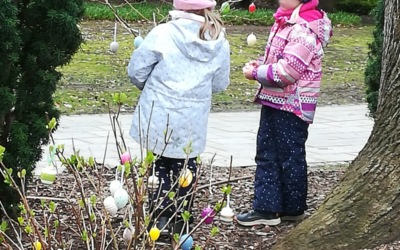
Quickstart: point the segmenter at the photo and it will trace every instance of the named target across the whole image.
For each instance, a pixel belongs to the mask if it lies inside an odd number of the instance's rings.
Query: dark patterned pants
[[[260,125],[257,140],[257,151],[256,160],[257,166],[255,178],[255,184],[253,208],[258,211],[266,212],[287,213],[294,214],[307,210],[306,200],[307,196],[307,169],[305,145],[308,135],[308,129],[309,125],[294,114],[276,109],[267,106],[263,106],[261,112]]]
[[[174,197],[179,199],[178,206],[184,201],[179,198],[184,196],[191,191],[196,179],[196,170],[197,172],[196,158],[192,158],[188,160],[188,169],[192,172],[193,176],[193,180],[188,187],[183,188],[178,185],[174,186],[171,191],[171,187],[180,176],[185,163],[185,159],[176,159],[170,158],[162,157],[155,162],[155,168],[156,176],[159,177],[160,185],[161,190],[157,189],[152,193],[151,210],[153,208],[158,197],[160,202],[164,199],[161,207],[157,210],[157,214],[162,212],[163,216],[170,217],[175,213],[176,209],[175,205],[173,205],[164,212],[162,211],[174,202],[167,197],[165,200],[164,197],[167,196],[170,191],[178,194]],[[188,211],[189,205],[191,209],[192,207],[194,196],[190,205],[191,196],[186,197],[187,202],[186,206],[182,206],[178,214],[178,218],[181,212]]]

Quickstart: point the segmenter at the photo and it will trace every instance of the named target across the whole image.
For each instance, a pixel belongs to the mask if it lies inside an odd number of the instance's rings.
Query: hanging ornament
[[[110,191],[112,196],[114,196],[115,192],[120,188],[121,184],[121,183],[118,179],[118,168],[116,169],[115,180],[113,180],[110,184]]]
[[[48,166],[41,170],[41,176],[40,174],[41,182],[44,184],[48,185],[53,184],[56,178],[57,173],[57,169],[52,165],[56,151],[56,147],[52,146],[51,146],[49,150],[49,152],[47,156],[47,160]]]
[[[256,9],[256,6],[253,2],[249,7],[249,11],[250,13],[254,13]]]
[[[250,45],[250,47],[255,45],[257,41],[257,40],[256,36],[252,33],[247,37],[247,43],[249,47]]]
[[[40,242],[38,241],[36,242],[35,242],[34,246],[35,244],[35,250],[41,250],[42,248],[42,246]]]
[[[110,215],[113,216],[117,214],[118,208],[113,197],[111,196],[107,197],[104,201],[104,204],[105,208]]]
[[[188,236],[188,234],[185,234],[181,236],[180,242],[183,242],[182,245],[181,246],[182,250],[190,250],[193,246],[193,240],[192,236]],[[186,241],[184,242],[182,241]]]
[[[227,198],[227,203],[226,207],[224,207],[221,211],[221,217],[220,215],[221,223],[223,224],[230,225],[232,222],[234,217],[234,213],[232,207],[231,209],[229,204],[230,202],[230,195],[228,195]]]
[[[133,232],[131,229],[127,228],[126,227],[123,233],[123,238],[125,242],[129,242],[132,238],[134,233],[134,229]]]
[[[150,237],[153,240],[151,241],[155,241],[159,238],[160,234],[160,230],[157,228],[155,227],[151,229],[149,233]]]
[[[139,29],[139,34],[136,38],[135,36],[134,43],[134,45],[135,49],[139,48],[143,41],[144,40],[142,36],[141,37],[141,32]]]
[[[221,6],[220,11],[222,14],[226,14],[229,13],[230,9],[230,5],[229,2],[224,2]]]
[[[110,50],[114,53],[116,53],[118,51],[119,47],[119,45],[117,41],[116,42],[117,32],[117,23],[115,23],[114,32],[114,40],[110,45]]]
[[[115,191],[114,198],[116,204],[118,208],[119,209],[120,209],[126,206],[129,200],[129,195],[126,190],[123,189],[124,179],[124,173],[125,168],[126,167],[122,166],[120,184],[119,189]]]
[[[202,214],[202,218],[204,218],[208,215],[210,216],[204,221],[205,225],[206,223],[207,225],[212,223],[214,218],[215,213],[213,209],[209,207],[207,207],[203,209]]]
[[[130,162],[131,160],[131,158],[129,152],[126,152],[122,154],[121,157],[121,161],[124,166],[126,162]]]
[[[181,187],[185,188],[189,186],[193,179],[193,175],[191,171],[188,169],[187,168],[185,172],[180,178],[180,182],[179,182]]]
[[[153,175],[148,178],[148,185],[150,189],[157,189],[159,185],[159,181],[158,177],[153,174]]]

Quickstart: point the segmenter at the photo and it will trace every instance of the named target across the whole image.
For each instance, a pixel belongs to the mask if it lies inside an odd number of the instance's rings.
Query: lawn
[[[70,64],[60,69],[64,75],[54,96],[56,104],[64,114],[103,113],[107,111],[107,102],[112,100],[111,95],[116,92],[124,92],[128,97],[128,102],[123,111],[131,111],[137,102],[140,92],[130,84],[126,74],[126,68],[134,48],[133,43],[133,36],[120,27],[117,40],[120,44],[120,50],[114,55],[109,49],[109,45],[112,40],[114,23],[107,21],[85,21],[80,24],[84,36],[85,42]],[[326,50],[326,56],[324,62],[324,77],[322,85],[322,91],[321,104],[334,104],[357,103],[362,102],[364,95],[364,78],[363,73],[366,62],[368,50],[368,43],[372,41],[372,26],[362,27],[335,27],[332,41]],[[225,92],[215,95],[213,99],[213,111],[252,109],[256,108],[251,103],[257,85],[245,80],[242,75],[242,68],[245,63],[257,57],[263,53],[269,29],[265,26],[234,25],[228,27],[228,38],[231,44],[231,84]],[[246,46],[246,36],[253,31],[259,39],[255,47]],[[149,26],[140,27],[136,23],[133,27],[140,28],[147,34]]]

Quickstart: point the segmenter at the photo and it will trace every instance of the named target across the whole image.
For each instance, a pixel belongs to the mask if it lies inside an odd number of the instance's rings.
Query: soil
[[[298,224],[285,222],[276,227],[261,226],[249,227],[242,227],[235,223],[227,226],[220,223],[219,217],[215,217],[212,225],[202,225],[193,236],[196,245],[202,246],[202,250],[237,249],[255,249],[269,250],[273,246],[277,239],[282,237]],[[332,188],[344,174],[344,169],[338,168],[327,170],[312,169],[309,173],[309,188],[307,217],[309,217],[318,207]],[[248,212],[252,208],[254,167],[246,168],[233,168],[232,178],[250,176],[251,178],[231,183],[232,188],[231,201],[230,205],[234,210],[236,214]],[[28,195],[32,197],[51,197],[61,199],[70,194],[72,199],[78,199],[77,188],[74,184],[73,178],[71,174],[66,174],[59,177],[52,186],[43,185],[38,179],[32,181],[29,185]],[[210,204],[215,205],[217,201],[222,199],[223,195],[220,189],[222,186],[212,188],[213,196],[207,188],[197,191],[195,203],[192,213],[195,219],[195,224],[200,221],[202,209]],[[124,209],[112,220],[113,228],[119,228],[117,235],[120,249],[126,249],[126,245],[122,239],[122,232],[124,228],[122,225]],[[62,220],[74,223],[71,208],[65,202],[59,201],[54,201],[58,204],[57,210]],[[229,172],[229,168],[215,168],[213,175],[213,182],[226,180]],[[82,241],[77,237],[72,235],[72,231],[64,227],[61,233],[70,240],[74,240],[74,249],[83,249],[85,246],[78,244]],[[34,209],[37,219],[42,214],[40,198],[36,199],[30,199],[29,203]],[[200,186],[209,184],[209,173],[208,169],[204,169],[198,183]],[[165,250],[170,248],[169,239],[163,238],[157,244],[155,249]],[[393,244],[381,246],[373,249],[378,250],[400,249],[400,241]],[[109,182],[114,178],[113,170],[103,169],[107,170],[102,174]],[[213,226],[218,227],[219,231],[215,237],[210,237],[210,232]],[[86,193],[91,196],[91,185],[84,180]],[[103,190],[104,196],[108,196],[108,190]],[[104,186],[108,188],[108,182]],[[204,246],[206,241],[208,242],[205,248]]]

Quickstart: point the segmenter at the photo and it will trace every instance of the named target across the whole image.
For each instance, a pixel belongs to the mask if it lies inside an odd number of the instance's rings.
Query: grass
[[[167,4],[159,5],[147,3],[142,3],[133,5],[136,10],[142,14],[142,17],[128,5],[117,6],[115,7],[119,15],[128,21],[138,22],[149,21],[153,19],[153,13],[157,13],[157,20],[162,20],[168,15],[168,11],[172,10],[172,6]],[[258,9],[255,13],[251,13],[246,10],[232,10],[227,14],[221,16],[226,23],[237,24],[273,25],[274,21],[273,15],[275,11],[271,10]],[[107,5],[96,3],[85,3],[85,18],[88,20],[115,20],[114,14]],[[341,12],[336,13],[329,13],[328,15],[334,24],[351,25],[358,25],[361,23],[361,19],[358,15]]]
[[[126,69],[133,50],[133,36],[120,30],[117,39],[120,45],[120,49],[115,55],[109,51],[109,45],[112,40],[113,22],[105,21],[92,21],[80,23],[86,42],[75,56],[70,64],[60,69],[64,75],[54,96],[56,103],[61,111],[66,114],[99,113],[107,112],[106,102],[112,101],[112,94],[116,92],[123,92],[127,94],[128,102],[124,109],[126,111],[132,111],[138,99],[140,93],[130,82],[127,76]],[[362,27],[352,28],[344,27],[335,29],[331,44],[327,47],[323,65],[324,73],[322,88],[323,94],[319,104],[327,104],[334,103],[338,104],[354,102],[354,96],[364,96],[364,71],[368,50],[367,44],[372,41],[372,27]],[[242,75],[242,68],[245,63],[257,57],[263,52],[269,29],[268,27],[254,26],[235,26],[227,28],[231,47],[231,84],[225,92],[213,96],[213,110],[226,110],[249,109],[257,85],[244,79]],[[246,42],[247,34],[254,31],[258,38],[258,43],[253,47],[247,47]],[[143,26],[144,30],[150,26]],[[356,100],[358,102],[362,97]]]

